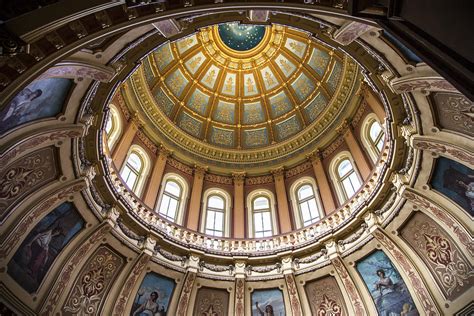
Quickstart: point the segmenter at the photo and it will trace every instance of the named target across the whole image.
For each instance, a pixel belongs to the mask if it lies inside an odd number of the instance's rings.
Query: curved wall
[[[403,113],[406,106],[406,121],[398,114],[390,126],[396,146],[393,150],[394,157],[383,176],[375,179],[361,195],[329,216],[312,230],[293,232],[268,240],[229,240],[200,239],[190,231],[161,222],[137,202],[118,189],[121,185],[112,181],[106,151],[102,148],[104,115],[101,110],[118,80],[123,80],[135,65],[127,62],[139,56],[126,55],[129,60],[112,59],[119,51],[132,49],[137,42],[152,48],[141,36],[153,27],[129,31],[108,42],[99,42],[68,55],[64,64],[43,63],[58,70],[35,75],[28,93],[41,89],[43,94],[28,102],[18,96],[1,105],[1,121],[12,125],[3,129],[0,151],[0,220],[2,225],[0,237],[0,305],[20,315],[85,314],[121,315],[136,311],[155,290],[158,295],[156,312],[165,307],[168,315],[245,315],[256,314],[256,301],[261,309],[271,304],[276,315],[307,315],[341,311],[341,315],[372,315],[392,310],[415,316],[415,309],[422,315],[469,315],[472,311],[471,293],[473,256],[471,183],[474,164],[471,127],[464,114],[473,104],[422,63],[413,65],[400,55],[377,29],[367,25],[364,33],[359,23],[321,15],[313,18],[332,26],[329,33],[333,43],[349,53],[357,53],[360,46],[368,49],[359,57],[369,65],[370,78],[387,89],[385,95],[394,113]],[[95,13],[93,23],[112,24],[114,15]],[[179,171],[192,187],[195,179],[184,170]],[[25,113],[21,107],[25,103],[36,107],[37,111]],[[146,9],[127,10],[129,16]],[[302,27],[311,22],[298,17]],[[376,193],[373,199],[367,198],[373,187]],[[178,168],[167,164],[164,172]],[[10,88],[11,95],[18,95],[19,90]],[[286,177],[287,187],[293,182],[292,177]],[[19,81],[30,81],[19,74]],[[71,28],[78,34],[82,30]]]

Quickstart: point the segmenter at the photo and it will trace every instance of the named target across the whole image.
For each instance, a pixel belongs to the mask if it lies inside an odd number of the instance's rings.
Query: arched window
[[[138,146],[134,145],[130,149],[124,164],[120,173],[122,179],[130,190],[134,192],[136,195],[140,195],[142,189],[150,166],[150,162],[147,154]]]
[[[182,198],[182,190],[181,186],[177,182],[172,180],[168,180],[165,185],[159,209],[159,214],[160,214],[167,219],[174,222],[176,221],[176,217],[178,213],[179,207],[180,202]]]
[[[384,137],[385,135],[383,126],[380,123],[376,115],[372,113],[365,118],[362,126],[361,133],[361,138],[364,145],[370,157],[375,164],[379,158],[380,154],[383,149],[384,143]]]
[[[362,181],[360,176],[358,172],[354,166],[355,166],[353,159],[350,153],[345,151],[335,157],[331,162],[330,167],[331,177],[334,183],[339,200],[341,204],[342,204],[349,199],[359,190],[362,185]]]
[[[340,162],[337,167],[337,171],[339,179],[339,181],[342,185],[346,198],[347,200],[354,195],[357,190],[361,187],[361,183],[358,177],[350,160],[346,158]]]
[[[291,202],[297,228],[301,228],[314,223],[320,220],[323,215],[324,217],[323,206],[319,194],[315,179],[309,176],[305,176],[298,179],[290,186]]]
[[[318,208],[313,188],[310,184],[304,184],[298,188],[297,193],[298,203],[298,207],[300,214],[303,226],[306,226],[316,222],[320,219],[319,209]]]
[[[373,121],[370,125],[369,131],[369,135],[372,145],[379,155],[383,148],[384,138],[384,132],[382,128],[382,127],[378,121]]]
[[[110,105],[109,108],[110,108],[106,123],[105,128],[107,143],[109,150],[113,150],[112,149],[119,137],[121,133],[122,129],[122,127],[120,115],[118,111],[114,105]]]
[[[200,231],[208,235],[222,237],[228,237],[230,234],[230,218],[231,196],[227,191],[217,188],[209,188],[203,194],[203,216],[201,216]]]
[[[223,197],[216,195],[210,195],[207,201],[205,227],[205,233],[209,235],[216,236],[224,236],[224,228],[225,206],[225,201]]]
[[[273,231],[272,219],[270,199],[265,196],[258,196],[252,200],[253,227],[254,237],[258,238],[271,236],[274,234]]]

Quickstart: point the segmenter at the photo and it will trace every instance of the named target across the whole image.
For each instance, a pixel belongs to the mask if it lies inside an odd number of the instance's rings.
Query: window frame
[[[330,176],[337,194],[339,201],[340,205],[344,204],[357,194],[357,193],[361,188],[364,184],[364,182],[361,177],[359,171],[351,154],[349,151],[344,151],[335,156],[332,160],[330,164]],[[354,195],[348,196],[341,179],[339,175],[338,169],[340,165],[344,160],[349,160],[352,166],[352,169],[358,180],[360,184],[360,187],[356,189]],[[350,175],[346,174],[345,178]]]
[[[379,160],[381,152],[383,151],[383,147],[386,141],[385,137],[386,135],[385,124],[382,124],[378,118],[374,113],[369,113],[366,117],[362,123],[361,134],[360,136],[363,144],[371,159],[374,164]],[[372,126],[375,122],[379,124],[381,128],[381,132],[378,136],[375,142],[371,139],[370,132]],[[382,140],[382,150],[378,150],[377,144]]]
[[[231,215],[232,197],[227,191],[220,188],[209,188],[203,193],[202,197],[202,201],[203,205],[200,226],[200,232],[206,235],[218,238],[221,237],[230,237],[231,231]],[[213,196],[217,196],[221,197],[224,201],[223,231],[223,235],[221,236],[210,235],[206,233],[207,217],[208,206],[209,198]]]
[[[166,173],[163,177],[161,182],[157,200],[154,208],[155,212],[167,220],[171,221],[168,217],[164,216],[159,212],[165,191],[166,185],[168,181],[172,181],[177,183],[181,189],[181,197],[178,203],[178,207],[177,212],[175,216],[175,220],[171,222],[179,225],[183,225],[184,215],[189,195],[189,185],[187,181],[181,176],[175,173]]]
[[[104,128],[105,143],[110,153],[114,148],[116,144],[122,133],[123,125],[121,116],[118,110],[115,105],[111,104],[109,106],[109,110],[107,114],[107,120],[105,121]],[[112,124],[112,128],[109,134],[106,131],[106,127],[109,119]]]
[[[276,215],[276,202],[274,194],[270,191],[265,189],[259,189],[255,190],[248,194],[247,198],[248,224],[248,236],[251,238],[256,238],[263,239],[270,238],[279,234],[277,223]],[[272,233],[270,236],[256,237],[254,218],[254,211],[253,206],[254,200],[262,196],[269,200],[269,206],[270,220],[272,228]]]
[[[293,209],[293,213],[297,229],[303,228],[311,225],[320,221],[325,215],[324,208],[321,199],[318,187],[314,178],[307,176],[296,180],[290,187],[291,197],[291,204]],[[317,210],[319,216],[317,220],[304,226],[302,210],[300,205],[304,202],[300,202],[298,192],[305,184],[311,186],[313,193],[313,197],[315,199]],[[311,200],[312,198],[306,198],[307,201]]]
[[[122,176],[123,171],[127,167],[128,161],[132,153],[136,154],[140,159],[142,163],[142,169],[138,176],[133,188],[129,188],[136,196],[141,197],[142,192],[147,178],[150,170],[150,159],[148,155],[143,148],[139,146],[134,144],[130,148],[119,172],[119,174],[123,182],[128,186]]]

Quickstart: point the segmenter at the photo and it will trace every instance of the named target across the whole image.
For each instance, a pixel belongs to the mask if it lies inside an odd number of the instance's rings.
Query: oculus
[[[259,45],[264,37],[266,30],[266,26],[254,25],[243,25],[236,22],[221,24],[218,27],[218,32],[221,39],[223,43],[231,49],[242,52],[251,50]]]

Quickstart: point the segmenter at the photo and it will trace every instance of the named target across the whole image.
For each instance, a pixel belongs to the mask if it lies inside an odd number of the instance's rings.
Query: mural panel
[[[180,69],[176,70],[172,73],[166,78],[165,82],[167,86],[174,95],[178,97],[182,94],[188,83],[188,81]]]
[[[429,269],[448,300],[454,300],[471,287],[474,279],[473,268],[468,260],[456,244],[442,228],[434,221],[425,214],[421,212],[416,212],[415,214],[401,231],[401,235],[412,248],[422,259]]]
[[[227,72],[225,77],[223,86],[222,87],[222,93],[227,95],[234,96],[236,95],[236,88],[237,76],[235,73],[231,73]]]
[[[168,116],[170,116],[173,110],[175,104],[174,103],[163,90],[160,86],[159,88],[158,88],[154,91],[153,95],[157,104],[162,111]]]
[[[198,52],[198,53],[189,59],[185,62],[185,65],[189,72],[194,75],[204,62],[206,59],[206,58],[202,52]]]
[[[191,48],[195,46],[198,42],[196,34],[191,35],[193,36],[189,36],[178,41],[176,43],[179,53],[182,54],[189,50]]]
[[[235,119],[235,103],[231,103],[220,100],[219,101],[213,115],[213,119],[220,122],[231,124],[233,124]]]
[[[244,130],[243,133],[244,139],[244,143],[246,147],[251,147],[264,146],[269,144],[268,132],[266,127],[263,128],[250,130]]]
[[[155,81],[155,76],[151,68],[152,67],[151,64],[150,59],[149,61],[148,57],[144,59],[143,58],[142,65],[145,77],[147,84],[151,87],[153,82]]]
[[[470,216],[474,216],[474,171],[468,167],[462,164],[444,157],[436,159],[435,165],[430,182],[431,187],[442,194],[449,198],[467,212]]]
[[[130,314],[132,316],[163,316],[167,315],[168,308],[175,288],[175,282],[171,279],[152,272],[146,274],[135,297]]]
[[[210,138],[212,143],[219,145],[231,147],[234,145],[234,130],[225,129],[212,126],[211,131],[211,136]]]
[[[33,82],[16,95],[12,100],[0,113],[0,134],[1,134],[21,124],[48,117],[54,117],[60,113],[73,83],[73,80],[61,78],[50,78],[48,79],[38,80]]]
[[[470,136],[474,136],[474,122],[473,118],[474,108],[474,103],[461,94],[443,92],[439,92],[434,94],[433,98],[434,108],[436,112],[437,121],[441,128],[459,132]]]
[[[322,112],[326,106],[327,104],[327,100],[325,96],[321,93],[317,93],[319,94],[312,100],[310,104],[307,105],[304,109],[308,117],[310,122],[314,121]]]
[[[252,292],[251,299],[251,304],[252,316],[263,316],[272,315],[285,316],[286,314],[282,291],[276,288],[274,289],[256,290]]]
[[[277,135],[279,140],[283,140],[295,134],[301,130],[301,125],[296,115],[294,115],[289,118],[277,124],[276,123],[275,129],[276,127]]]
[[[336,92],[335,91],[342,75],[342,70],[343,70],[342,66],[340,62],[335,62],[331,73],[327,81],[327,84],[329,88],[332,92]]]
[[[199,289],[196,297],[196,301],[194,309],[193,315],[198,316],[224,316],[228,314],[229,294],[230,293],[223,289],[209,288],[204,287]]]
[[[321,279],[315,280],[310,282],[305,285],[305,289],[310,308],[313,315],[326,315],[339,316],[348,315],[343,296],[334,277],[328,276]]]
[[[106,245],[102,245],[91,256],[85,264],[77,277],[64,305],[62,315],[100,315],[102,306],[110,287],[120,272],[125,262],[125,260]]]
[[[186,113],[182,112],[180,116],[179,122],[178,125],[184,130],[193,136],[198,137],[200,135],[202,127],[202,122],[196,119],[195,119]]]
[[[321,77],[323,77],[326,71],[327,66],[330,60],[330,55],[325,51],[314,48],[312,51],[310,61],[309,59],[308,65]]]
[[[0,172],[0,220],[1,222],[11,209],[11,208],[18,204],[16,202],[50,182],[58,177],[58,171],[56,167],[56,155],[53,147],[47,147],[34,152],[8,166],[3,172]]]
[[[44,277],[56,258],[68,243],[84,226],[85,222],[72,203],[67,202],[60,205],[52,211],[39,222],[28,235],[18,249],[8,264],[8,274],[22,287],[30,293],[35,292],[39,287]]]
[[[153,54],[154,59],[157,66],[161,74],[164,70],[173,60],[174,58],[171,48],[170,44],[169,42],[160,46]]]
[[[356,267],[368,289],[374,301],[379,315],[384,316],[412,316],[419,315],[412,298],[404,281],[390,260],[383,251],[377,250],[357,263]]]
[[[284,91],[281,91],[281,92],[269,98],[270,107],[271,111],[272,118],[276,118],[282,115],[288,113],[292,108],[293,110],[293,104],[290,100],[287,95]]]
[[[198,89],[196,89],[191,96],[188,101],[188,107],[201,115],[205,115],[206,112],[208,107],[210,96],[204,93]]]
[[[243,118],[244,125],[245,124],[253,124],[263,122],[265,119],[265,115],[260,101],[256,102],[250,103],[244,103]]]
[[[276,64],[277,64],[284,75],[284,76],[288,78],[289,77],[293,74],[296,69],[296,66],[284,56],[281,54],[279,54],[275,59]]]
[[[310,95],[316,88],[314,81],[309,79],[303,72],[299,76],[291,85],[300,103],[303,103]]]

